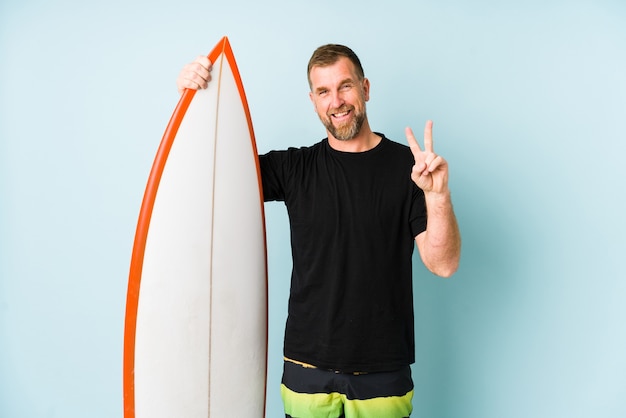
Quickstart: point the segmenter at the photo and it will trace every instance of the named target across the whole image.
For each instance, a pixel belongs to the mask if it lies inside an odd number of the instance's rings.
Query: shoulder
[[[381,143],[379,144],[381,149],[388,158],[392,158],[396,161],[400,160],[402,161],[406,160],[412,164],[414,164],[414,158],[409,146],[406,144],[400,143],[387,137],[384,134],[376,133],[382,137]]]
[[[375,133],[378,135],[382,137],[381,144],[393,151],[402,153],[407,151],[410,152],[410,149],[408,145],[403,143],[398,142],[392,139],[381,133]]]
[[[265,154],[259,155],[259,160],[263,174],[266,175],[271,172],[276,173],[281,173],[286,179],[310,168],[320,157],[324,152],[325,148],[325,139],[313,145],[298,147],[290,147],[284,150],[273,150]]]
[[[318,155],[326,149],[325,145],[326,141],[325,139],[313,145],[297,147],[292,147],[282,150],[273,150],[258,156],[262,160],[287,163],[292,163],[308,159],[312,156]]]
[[[304,155],[312,153],[317,151],[323,147],[323,145],[327,143],[327,139],[323,139],[317,143],[312,145],[296,147],[290,147],[286,149],[282,150],[272,150],[264,154],[261,154],[260,157],[276,155]]]

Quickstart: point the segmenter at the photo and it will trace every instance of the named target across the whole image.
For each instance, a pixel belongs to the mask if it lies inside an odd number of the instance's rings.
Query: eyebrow
[[[355,82],[353,78],[349,77],[342,80],[339,84],[339,86],[342,86],[346,84],[355,84]],[[315,92],[318,93],[322,91],[329,90],[331,90],[329,88],[324,86],[320,86],[315,89]]]

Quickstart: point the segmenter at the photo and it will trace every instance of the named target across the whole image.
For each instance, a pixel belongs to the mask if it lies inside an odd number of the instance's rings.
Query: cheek
[[[313,103],[314,109],[317,114],[321,116],[326,116],[327,114],[327,105],[321,100],[314,100]]]

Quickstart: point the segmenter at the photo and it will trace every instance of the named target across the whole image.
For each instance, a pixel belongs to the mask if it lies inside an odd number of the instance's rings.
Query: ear
[[[311,102],[313,105],[315,111],[317,114],[316,102],[315,104],[314,94],[311,90],[309,93],[309,97]]]
[[[364,78],[362,83],[363,85],[365,101],[369,101],[370,95],[369,97],[370,89],[370,83],[369,79],[365,78]]]

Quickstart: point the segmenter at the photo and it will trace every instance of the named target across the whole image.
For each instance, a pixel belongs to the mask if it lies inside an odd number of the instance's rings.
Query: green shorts
[[[413,383],[409,366],[397,371],[360,374],[340,373],[322,369],[305,367],[285,360],[281,392],[287,418],[402,418],[409,417],[412,410]]]

